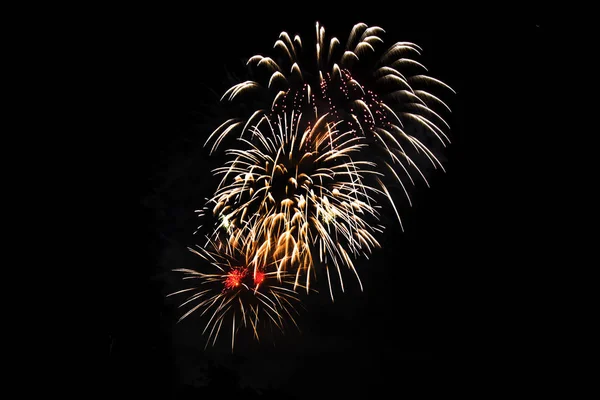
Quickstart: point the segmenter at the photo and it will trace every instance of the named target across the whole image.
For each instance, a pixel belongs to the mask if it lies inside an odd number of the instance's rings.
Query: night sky
[[[124,90],[118,97],[129,126],[116,140],[123,162],[118,199],[123,201],[121,226],[115,228],[121,252],[110,278],[108,332],[109,387],[116,393],[128,393],[140,398],[182,399],[241,396],[284,399],[336,395],[351,398],[415,391],[425,394],[440,389],[436,366],[451,353],[456,361],[478,334],[477,319],[487,312],[482,307],[472,314],[464,312],[491,279],[480,271],[502,258],[496,237],[506,230],[505,212],[497,208],[511,203],[500,188],[506,183],[505,175],[516,166],[499,167],[496,161],[502,152],[510,154],[510,146],[501,151],[507,130],[520,125],[515,116],[508,117],[505,91],[513,78],[535,70],[545,26],[537,19],[491,23],[468,19],[430,20],[421,12],[413,16],[393,14],[382,10],[313,13],[287,11],[272,16],[256,11],[229,16],[224,5],[221,10],[178,18],[164,18],[158,10],[137,16],[120,37],[112,66]],[[230,86],[228,71],[235,72],[244,59],[255,54],[269,54],[280,32],[299,33],[307,42],[313,39],[316,20],[325,26],[327,34],[345,38],[356,21],[384,27],[386,44],[397,41],[410,41],[424,48],[419,61],[428,67],[430,74],[452,86],[458,94],[444,96],[453,112],[449,119],[451,144],[442,154],[447,172],[427,170],[431,188],[421,184],[411,190],[413,208],[400,207],[404,233],[392,218],[373,258],[357,263],[365,289],[362,293],[353,279],[348,279],[346,294],[338,293],[334,304],[326,294],[309,297],[298,320],[302,333],[289,326],[285,334],[267,332],[260,343],[239,337],[233,354],[227,339],[205,351],[201,323],[193,315],[176,325],[182,310],[176,308],[180,299],[164,298],[177,287],[177,277],[170,269],[200,267],[200,261],[185,248],[200,241],[191,234],[199,222],[193,212],[217,186],[209,171],[222,163],[219,157],[210,157],[202,145],[215,124],[214,116],[220,95]],[[509,60],[509,43],[522,41],[519,64]]]

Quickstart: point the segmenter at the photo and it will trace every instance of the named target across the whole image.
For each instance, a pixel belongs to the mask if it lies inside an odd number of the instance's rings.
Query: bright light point
[[[264,282],[265,278],[265,274],[263,272],[259,271],[257,271],[254,278],[254,282],[255,286],[257,286]]]
[[[247,270],[243,268],[236,268],[228,273],[224,282],[224,287],[227,289],[232,289],[236,288],[240,286],[243,278],[247,275]]]
[[[221,226],[228,231],[231,226],[231,224],[228,217],[224,215],[221,215],[220,218],[222,222],[221,221]]]

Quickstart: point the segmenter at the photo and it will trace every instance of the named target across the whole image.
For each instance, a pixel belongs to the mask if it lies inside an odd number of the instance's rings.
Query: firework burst
[[[304,287],[309,290],[311,277],[318,274],[315,268],[322,269],[328,283],[330,294],[333,300],[332,273],[338,278],[343,292],[342,269],[350,268],[363,288],[352,258],[369,255],[374,247],[380,247],[375,234],[383,231],[383,226],[377,223],[379,215],[376,198],[387,194],[387,189],[378,178],[382,174],[376,171],[377,165],[369,160],[354,159],[366,145],[362,137],[354,135],[354,131],[339,131],[339,122],[330,122],[325,115],[313,121],[293,112],[289,116],[283,113],[275,121],[264,115],[256,125],[250,126],[251,140],[240,138],[246,149],[230,149],[225,152],[235,158],[214,171],[224,176],[215,194],[210,200],[208,212],[219,218],[211,237],[229,237],[232,247],[241,247],[249,254],[254,254],[253,265],[258,266],[270,259],[274,260],[277,277],[284,272],[295,273],[294,290],[299,286],[302,278]]]
[[[202,334],[208,334],[205,348],[210,342],[214,345],[221,332],[227,330],[231,331],[231,346],[233,351],[236,335],[240,329],[250,329],[255,339],[259,340],[260,326],[271,324],[283,331],[285,321],[288,317],[297,327],[294,316],[297,312],[296,307],[300,300],[296,292],[287,287],[293,284],[285,274],[278,279],[274,278],[275,272],[267,272],[268,264],[256,264],[257,260],[247,255],[242,251],[222,242],[209,239],[204,247],[188,248],[192,252],[201,257],[204,261],[215,269],[215,273],[205,273],[190,269],[174,269],[184,274],[183,280],[194,282],[192,286],[172,293],[167,296],[187,294],[187,299],[181,303],[179,307],[191,307],[179,318],[179,322],[197,311],[200,317],[206,317],[207,321]],[[223,327],[230,324],[228,328]]]
[[[228,162],[213,171],[221,182],[200,213],[210,228],[206,244],[190,250],[201,257],[216,270],[213,274],[183,268],[184,279],[199,283],[170,295],[189,294],[180,307],[191,306],[180,320],[197,311],[208,320],[203,332],[214,345],[221,331],[230,330],[232,350],[237,331],[247,327],[258,340],[260,322],[274,325],[283,330],[284,320],[289,317],[294,324],[294,306],[299,300],[298,288],[310,291],[312,279],[325,277],[332,300],[336,280],[344,291],[344,273],[355,274],[362,291],[362,284],[354,261],[361,256],[367,258],[379,244],[377,237],[385,228],[380,224],[382,199],[391,205],[402,227],[402,221],[388,186],[398,183],[411,206],[411,201],[405,183],[416,184],[413,175],[421,177],[429,187],[421,162],[444,170],[433,146],[445,146],[450,142],[446,132],[450,128],[443,115],[451,111],[435,90],[454,92],[448,85],[426,74],[427,69],[412,57],[420,55],[422,48],[410,42],[399,42],[383,48],[382,28],[361,23],[355,25],[344,44],[334,37],[327,39],[324,27],[317,23],[315,45],[304,43],[300,37],[282,32],[275,44],[273,58],[255,54],[247,63],[251,80],[236,84],[225,92],[221,100],[240,101],[248,113],[240,118],[228,119],[212,132],[205,143],[212,153],[225,144]],[[250,94],[250,101],[242,101]]]
[[[282,32],[274,46],[275,58],[259,55],[252,56],[247,63],[252,79],[236,84],[224,93],[222,100],[233,101],[251,93],[253,99],[269,99],[266,107],[254,110],[248,118],[233,118],[226,121],[211,134],[207,143],[212,142],[211,152],[218,148],[224,138],[234,132],[246,133],[253,122],[266,115],[272,118],[283,113],[314,115],[314,119],[327,114],[327,120],[338,123],[338,129],[343,132],[350,131],[355,135],[364,137],[372,158],[376,158],[383,171],[401,186],[409,204],[411,203],[405,183],[415,184],[414,176],[419,176],[430,186],[422,169],[422,161],[444,170],[443,166],[432,150],[436,142],[445,147],[450,141],[445,131],[450,129],[442,114],[451,112],[449,106],[436,94],[436,90],[455,92],[447,84],[426,74],[428,69],[415,59],[423,50],[412,42],[397,42],[383,51],[382,28],[359,23],[353,27],[345,44],[335,37],[327,38],[324,27],[316,23],[316,43],[312,45],[304,43],[300,36]],[[401,224],[399,213],[394,209]]]

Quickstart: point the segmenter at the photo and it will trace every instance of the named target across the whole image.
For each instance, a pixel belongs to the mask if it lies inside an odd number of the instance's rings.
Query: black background
[[[121,252],[110,276],[108,334],[109,387],[116,392],[154,398],[197,398],[201,396],[286,398],[343,396],[353,398],[412,390],[427,392],[443,386],[435,367],[443,359],[458,363],[490,326],[483,323],[491,311],[480,303],[507,271],[504,266],[519,243],[513,231],[515,194],[526,190],[514,176],[527,162],[513,138],[524,135],[537,115],[534,94],[540,84],[541,57],[546,38],[545,25],[536,18],[486,20],[492,16],[432,18],[427,12],[378,8],[353,9],[346,5],[318,11],[302,5],[285,4],[273,9],[240,8],[228,5],[166,17],[158,10],[139,12],[120,25],[108,68],[118,84],[117,107],[124,120],[115,139],[117,183],[114,199],[118,225],[114,228]],[[420,60],[433,75],[456,89],[457,95],[445,97],[453,112],[450,118],[452,145],[444,152],[446,172],[429,171],[430,189],[421,184],[411,192],[414,207],[401,209],[405,232],[390,222],[380,249],[361,270],[365,291],[350,284],[346,294],[338,294],[333,305],[325,295],[310,298],[299,320],[302,333],[292,330],[259,343],[240,340],[233,355],[227,342],[205,351],[200,324],[192,317],[176,325],[181,312],[175,300],[164,299],[176,283],[170,269],[197,265],[197,260],[187,252],[197,221],[193,212],[215,185],[209,170],[219,165],[219,158],[209,158],[202,145],[213,123],[206,116],[229,84],[227,73],[252,54],[268,54],[281,30],[312,39],[316,20],[322,22],[327,33],[343,38],[357,21],[384,27],[386,43],[410,40],[425,49]]]

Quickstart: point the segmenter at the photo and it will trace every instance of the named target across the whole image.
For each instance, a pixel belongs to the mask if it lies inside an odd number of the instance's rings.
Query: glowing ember
[[[237,287],[241,284],[242,280],[247,274],[247,269],[243,268],[236,268],[229,272],[224,282],[225,289],[233,289]]]
[[[265,275],[263,272],[259,271],[257,271],[254,278],[254,284],[257,286],[261,284],[264,280],[265,279]]]

